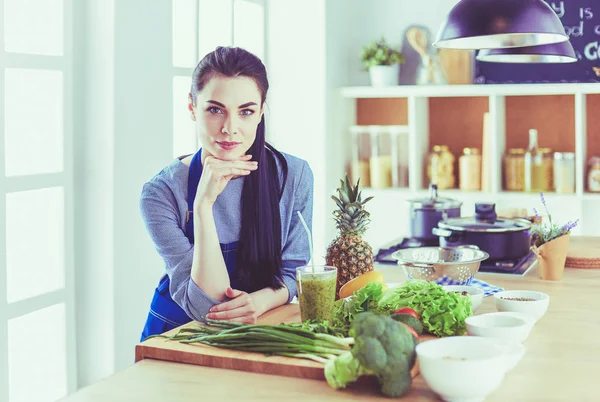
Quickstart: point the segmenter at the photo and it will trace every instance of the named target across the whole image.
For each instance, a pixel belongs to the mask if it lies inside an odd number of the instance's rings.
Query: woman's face
[[[197,95],[195,106],[190,102],[191,119],[195,121],[196,132],[203,150],[202,159],[209,155],[224,160],[235,160],[246,153],[255,140],[257,128],[263,113],[260,90],[253,79],[246,77],[227,77],[216,75],[208,81],[202,90]]]

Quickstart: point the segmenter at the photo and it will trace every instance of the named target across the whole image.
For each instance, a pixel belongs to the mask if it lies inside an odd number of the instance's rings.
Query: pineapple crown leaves
[[[364,205],[374,197],[368,197],[363,201],[359,189],[360,178],[354,187],[346,174],[345,180],[340,180],[340,188],[337,189],[338,197],[332,195],[332,197],[339,209],[334,212],[334,218],[337,227],[343,234],[354,235],[360,235],[365,232],[370,221],[369,216],[369,212],[364,209]]]

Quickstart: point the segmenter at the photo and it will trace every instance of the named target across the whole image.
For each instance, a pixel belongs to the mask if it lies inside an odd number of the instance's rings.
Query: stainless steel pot
[[[523,219],[498,219],[495,210],[495,203],[477,203],[475,207],[475,217],[444,220],[438,223],[438,228],[434,229],[434,233],[439,236],[440,246],[445,247],[454,247],[462,245],[475,245],[489,254],[489,260],[497,260],[518,259],[526,255],[530,249],[530,236],[531,222]]]
[[[429,188],[429,197],[417,199],[408,200],[410,207],[410,237],[429,242],[433,241],[437,244],[438,236],[433,233],[433,229],[436,228],[439,222],[446,219],[460,217],[462,202],[448,198],[438,197],[437,184],[431,184]]]

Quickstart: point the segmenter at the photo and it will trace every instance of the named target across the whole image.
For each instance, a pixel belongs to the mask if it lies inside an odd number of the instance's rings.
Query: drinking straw
[[[297,211],[297,213],[301,221],[301,222],[305,229],[309,240],[309,244],[310,256],[312,263],[312,273],[315,274],[315,265],[313,255],[313,242],[311,233],[300,211]]]

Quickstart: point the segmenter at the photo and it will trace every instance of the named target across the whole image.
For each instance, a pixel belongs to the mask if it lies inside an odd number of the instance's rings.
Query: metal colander
[[[466,285],[470,284],[476,272],[478,272],[481,262],[489,257],[489,254],[475,247],[469,246],[461,247],[424,247],[399,250],[393,253],[392,257],[397,260],[399,265],[403,267],[405,272],[409,278],[420,279],[428,281],[441,282],[445,284],[449,284]]]

